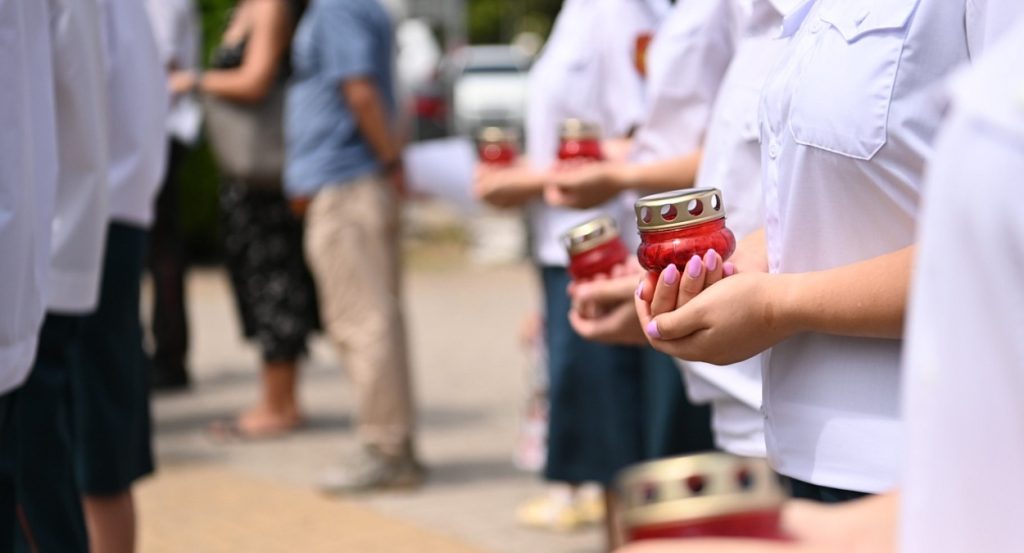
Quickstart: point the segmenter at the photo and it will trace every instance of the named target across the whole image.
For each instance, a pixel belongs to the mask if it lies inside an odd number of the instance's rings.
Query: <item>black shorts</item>
[[[75,462],[80,488],[85,495],[112,495],[127,491],[135,481],[153,471],[148,373],[139,314],[140,284],[146,251],[147,233],[144,229],[114,222],[109,228],[98,307],[94,313],[83,318],[81,330],[72,350],[72,390],[75,437]]]
[[[783,476],[783,485],[789,489],[790,495],[794,498],[815,501],[821,503],[832,504],[841,503],[858,499],[871,495],[863,492],[828,487]]]
[[[547,480],[572,483],[593,482],[610,485],[619,471],[635,463],[678,455],[708,451],[714,448],[709,406],[691,404],[686,395],[685,382],[672,359],[648,347],[614,346],[588,341],[576,334],[566,318],[571,305],[566,290],[570,278],[564,268],[546,267],[541,270],[545,302],[545,332],[548,348],[549,390],[549,415],[548,454],[544,474]]]
[[[69,345],[74,342],[80,327],[81,317],[48,314],[42,327],[35,361],[31,372],[23,385],[0,399],[0,412],[7,412],[7,421],[0,426],[0,551],[58,551],[72,553],[88,551],[85,523],[72,458],[69,382],[70,378]]]

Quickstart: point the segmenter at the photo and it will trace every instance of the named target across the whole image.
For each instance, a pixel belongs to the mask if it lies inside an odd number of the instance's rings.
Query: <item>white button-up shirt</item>
[[[793,37],[764,88],[761,105],[762,171],[770,271],[786,273],[826,270],[882,255],[912,245],[924,162],[929,156],[943,109],[933,90],[951,70],[981,48],[986,37],[976,24],[982,14],[966,9],[971,0],[812,0],[786,18],[782,32]],[[899,399],[901,341],[803,333],[772,347],[765,363],[764,403],[769,457],[781,474],[822,485],[876,493],[893,487],[898,481],[902,435]]]
[[[51,10],[58,148],[58,180],[55,212],[53,216],[48,307],[50,311],[65,313],[84,313],[93,309],[97,302],[102,259],[108,219],[107,191],[107,142],[96,137],[105,136],[107,125],[107,101],[104,74],[105,63],[100,26],[100,12],[95,0],[48,0]]]
[[[166,71],[160,59],[144,6],[138,0],[98,0],[104,12],[104,34],[107,57],[107,80],[109,115],[109,157],[110,213],[112,221],[148,228],[152,221],[154,196],[163,178],[166,161],[166,116],[169,100]]]
[[[920,241],[907,327],[905,401],[908,441],[903,484],[902,553],[1020,552],[1024,536],[1019,498],[1024,494],[1024,400],[1024,288],[1019,277],[1024,269],[1024,208],[1021,203],[1021,176],[1024,172],[1024,24],[1020,24],[1004,42],[985,55],[971,75],[956,84],[954,112],[936,144],[919,226]]]
[[[6,0],[0,3],[0,72],[4,77],[4,84],[0,89],[0,260],[0,393],[5,393],[23,383],[34,360],[38,333],[45,309],[50,256],[50,237],[56,180],[57,150],[54,112],[49,3],[36,0]]]
[[[551,36],[529,75],[529,97],[526,122],[526,152],[531,164],[540,169],[549,169],[556,160],[559,124],[567,118],[578,118],[600,125],[605,137],[622,137],[638,125],[644,115],[644,82],[634,62],[637,36],[656,31],[658,10],[652,9],[652,0],[567,0],[557,18]],[[633,228],[635,222],[631,199],[619,197],[596,209],[578,210],[551,207],[538,200],[531,203],[529,211],[534,240],[534,258],[543,266],[565,266],[569,260],[559,237],[570,228],[603,212],[615,217],[623,229]],[[638,244],[634,233],[624,232],[623,237]]]
[[[733,53],[726,69],[717,63],[710,63],[708,75],[692,75],[687,81],[720,81],[704,145],[704,151],[695,186],[721,188],[727,207],[727,224],[739,239],[762,227],[763,219],[758,132],[758,104],[762,86],[786,41],[777,37],[783,13],[793,8],[791,0],[725,0],[704,4],[705,9],[712,4],[724,4],[727,10],[700,24],[701,34],[708,34],[706,48]],[[689,394],[696,401],[711,402],[713,406],[712,424],[718,446],[733,454],[765,457],[764,422],[761,411],[762,393],[761,356],[723,367],[702,363],[680,363],[685,367]],[[732,44],[721,44],[722,37],[731,37]],[[700,7],[686,3],[682,9],[695,9]],[[710,85],[703,83],[697,87],[705,88]]]
[[[161,61],[164,68],[193,71],[201,69],[200,54],[201,41],[199,17],[193,0],[147,0],[146,5]],[[194,144],[198,137],[201,120],[201,109],[197,99],[192,94],[184,94],[173,98],[167,119],[167,130],[171,136],[185,144]]]
[[[667,159],[690,154],[701,147],[720,85],[732,57],[737,37],[733,5],[738,0],[713,0],[702,2],[678,2],[660,26],[647,52],[646,112],[633,140],[632,160],[641,163]]]

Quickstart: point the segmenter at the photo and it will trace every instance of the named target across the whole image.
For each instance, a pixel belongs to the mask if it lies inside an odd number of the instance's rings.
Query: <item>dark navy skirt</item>
[[[545,327],[549,353],[549,390],[550,412],[548,454],[544,475],[548,480],[575,483],[588,482],[611,483],[618,471],[634,463],[670,456],[714,449],[709,406],[694,406],[689,402],[681,375],[672,359],[648,347],[614,346],[587,341],[574,332],[566,318],[571,305],[566,290],[570,279],[564,268],[546,267],[541,269],[546,310]]]
[[[143,338],[139,312],[140,284],[147,247],[147,230],[126,224],[112,223],[109,228],[97,310],[82,319],[80,331],[72,346],[72,396],[75,443],[74,453],[80,488],[85,495],[112,495],[127,491],[136,480],[153,472],[149,394],[149,368],[143,349]]]

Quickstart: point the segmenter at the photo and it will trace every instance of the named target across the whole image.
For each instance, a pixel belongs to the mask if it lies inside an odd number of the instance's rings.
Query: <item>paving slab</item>
[[[303,363],[301,394],[309,422],[305,430],[284,438],[260,443],[220,444],[205,432],[210,422],[230,417],[258,396],[258,354],[241,339],[225,274],[215,267],[190,271],[187,291],[192,338],[190,359],[194,383],[192,391],[155,397],[154,412],[159,474],[140,488],[142,552],[187,551],[475,551],[495,553],[580,553],[600,551],[601,539],[596,529],[566,535],[519,528],[514,519],[515,506],[543,490],[536,476],[514,469],[511,459],[526,392],[528,360],[516,341],[520,320],[538,308],[537,278],[526,264],[487,268],[473,267],[454,254],[446,259],[413,264],[405,288],[421,428],[419,446],[432,473],[428,485],[418,492],[375,495],[339,501],[319,497],[314,488],[321,471],[356,446],[352,430],[353,391],[329,343],[320,336],[311,343],[311,357]],[[377,542],[359,537],[365,520],[394,530],[395,542]],[[437,549],[416,549],[422,539],[439,544]]]

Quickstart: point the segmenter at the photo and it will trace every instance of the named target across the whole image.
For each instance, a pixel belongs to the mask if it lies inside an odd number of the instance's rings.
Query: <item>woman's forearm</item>
[[[634,189],[651,193],[693,187],[701,158],[701,149],[689,154],[669,159],[648,163],[629,163],[620,165],[615,172],[614,179],[623,189]]]
[[[203,93],[243,103],[255,103],[261,101],[269,91],[273,82],[273,75],[270,76],[249,71],[249,72],[240,69],[216,70],[210,70],[198,75],[197,89]]]
[[[201,92],[240,102],[259,102],[267,95],[278,76],[282,59],[285,54],[290,40],[291,28],[293,24],[292,17],[284,2],[259,2],[252,5],[252,29],[242,65],[234,69],[212,70],[197,76],[196,88]]]
[[[368,142],[377,157],[378,161],[382,163],[393,163],[400,160],[400,147],[393,131],[382,99],[376,87],[369,78],[356,78],[343,82],[340,92],[356,118],[357,125],[363,138]]]
[[[824,271],[778,275],[781,286],[781,305],[788,326],[797,332],[808,331],[848,336],[897,339],[903,336],[903,325],[915,247],[911,246],[900,250],[864,261]]]

